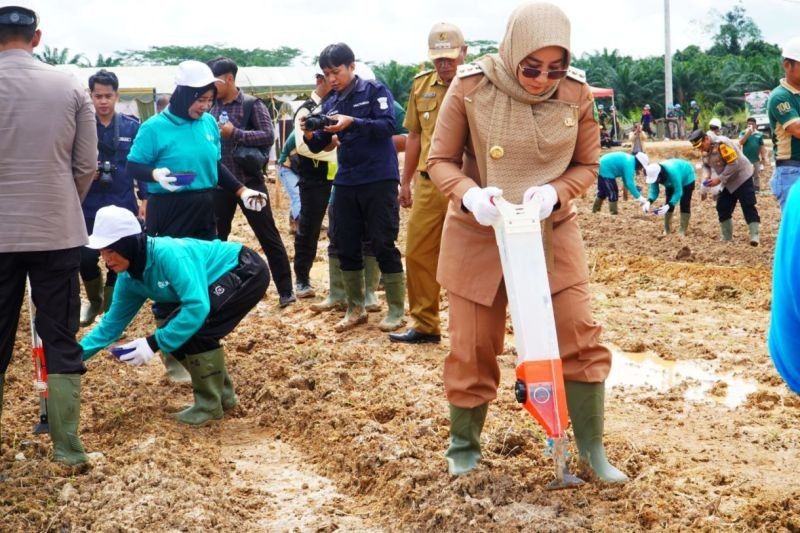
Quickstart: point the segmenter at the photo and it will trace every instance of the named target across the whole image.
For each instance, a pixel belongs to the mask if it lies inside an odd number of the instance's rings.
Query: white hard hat
[[[662,168],[658,163],[653,163],[646,166],[646,178],[645,180],[647,184],[652,184],[656,182],[658,178],[658,176]]]
[[[645,169],[648,167],[649,163],[649,158],[645,152],[639,152],[635,153],[635,157],[638,161]]]
[[[178,66],[175,76],[175,83],[178,85],[196,88],[204,87],[221,80],[215,77],[209,66],[202,62],[193,60],[182,61]]]
[[[142,232],[142,227],[138,220],[131,211],[117,206],[112,205],[101,208],[97,211],[92,235],[89,236],[88,248],[97,249],[105,248],[123,238],[129,236],[138,234]]]
[[[800,61],[800,37],[794,37],[785,42],[782,47],[782,57],[785,58],[791,59],[796,61]]]
[[[709,127],[714,128],[721,128],[722,124],[720,119],[716,117],[713,117],[709,122]]]

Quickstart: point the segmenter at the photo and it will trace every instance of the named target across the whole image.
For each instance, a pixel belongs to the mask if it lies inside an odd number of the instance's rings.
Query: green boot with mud
[[[618,202],[614,201],[615,202],[609,201],[609,210],[611,214],[616,215],[618,214]]]
[[[385,293],[388,306],[387,315],[379,324],[379,330],[387,332],[394,331],[405,324],[404,312],[405,294],[405,275],[403,271],[398,273],[384,274],[384,279]]]
[[[478,464],[481,458],[480,437],[486,417],[489,403],[472,408],[461,408],[450,404],[450,444],[445,454],[448,465],[448,470],[451,475],[463,475],[472,471]]]
[[[336,324],[335,331],[340,333],[351,329],[360,324],[366,323],[368,319],[365,307],[365,302],[364,269],[353,271],[342,271],[342,276],[345,292],[347,304],[347,309],[344,318]]]
[[[186,366],[191,376],[194,399],[194,405],[176,414],[175,418],[182,423],[192,425],[202,425],[210,421],[221,419],[223,415],[222,394],[223,394],[225,365],[224,360],[224,351],[221,347],[214,350],[186,356],[185,361]]]
[[[674,212],[667,212],[664,216],[664,235],[668,235],[671,233],[672,229],[672,222],[674,214]]]
[[[96,278],[88,281],[84,281],[84,287],[88,302],[82,305],[80,313],[80,326],[85,327],[93,323],[98,315],[103,310],[103,281],[101,275]]]
[[[223,366],[223,385],[221,397],[221,404],[224,411],[228,411],[234,408],[238,405],[238,397],[236,396],[234,387],[226,366]]]
[[[191,377],[186,366],[182,362],[178,360],[170,353],[161,351],[160,358],[165,368],[167,377],[169,382],[178,384],[189,383],[191,382]],[[164,325],[164,319],[155,319],[157,329]]]
[[[755,247],[759,245],[760,241],[760,222],[752,222],[748,224],[749,235],[750,241],[750,245]]]
[[[47,402],[49,427],[53,446],[53,460],[62,463],[72,466],[86,463],[88,459],[78,434],[80,403],[81,375],[77,374],[49,374],[48,379],[48,397]]]
[[[596,383],[588,383],[572,381],[565,381],[565,386],[568,410],[579,454],[579,460],[590,467],[599,480],[609,483],[622,483],[628,481],[627,476],[622,472],[610,464],[607,458],[603,443],[605,387],[604,382]]]
[[[733,238],[733,224],[732,219],[727,219],[727,220],[720,222],[721,240],[725,242],[730,242]]]
[[[688,227],[691,216],[691,213],[686,213],[680,212],[680,223],[679,234],[685,237]]]
[[[113,296],[114,288],[113,286],[104,286],[103,291],[103,313],[107,312],[110,308],[112,304],[113,300]]]
[[[372,256],[364,256],[364,263],[365,291],[365,309],[369,312],[377,312],[381,310],[380,302],[376,294],[380,281],[381,275],[378,263],[376,258]]]
[[[330,256],[328,265],[329,269],[329,291],[325,300],[310,305],[310,309],[315,312],[318,313],[335,309],[344,309],[346,306],[346,300],[342,275],[339,258],[336,256]]]
[[[603,199],[601,198],[596,197],[593,204],[592,208],[592,212],[595,213],[599,212],[601,209],[603,201]]]

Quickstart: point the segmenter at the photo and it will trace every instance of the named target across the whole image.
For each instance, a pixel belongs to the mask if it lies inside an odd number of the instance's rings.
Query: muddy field
[[[661,219],[640,216],[636,201],[620,202],[620,215],[590,214],[593,189],[578,203],[591,271],[595,316],[605,327],[603,339],[617,351],[607,394],[606,442],[609,456],[632,480],[622,487],[591,483],[573,491],[549,492],[543,488],[552,477],[552,462],[544,454],[543,434],[514,400],[512,340],[500,359],[504,374],[498,401],[492,404],[482,438],[485,460],[477,472],[462,478],[450,478],[442,455],[448,441],[448,419],[440,372],[449,345],[417,347],[391,344],[377,328],[380,314],[371,314],[369,324],[339,336],[332,331],[339,314],[312,314],[308,299],[280,311],[274,287],[227,341],[228,362],[242,405],[222,421],[197,429],[180,426],[169,417],[191,400],[190,387],[168,384],[158,361],[138,370],[118,363],[103,352],[90,361],[83,383],[82,438],[88,451],[97,453],[89,469],[71,471],[48,462],[49,439],[30,434],[38,409],[31,382],[27,315],[23,316],[6,385],[0,459],[0,528],[4,531],[184,531],[483,530],[494,531],[657,530],[800,531],[800,397],[791,393],[774,371],[765,344],[769,315],[772,254],[779,213],[771,195],[758,196],[762,223],[762,246],[750,248],[741,211],[734,213],[734,243],[720,244],[713,202],[695,197],[689,235],[661,236]],[[142,312],[127,334],[132,339],[154,328],[149,313]],[[652,148],[651,159],[689,152],[677,142]],[[323,289],[327,275],[323,241],[314,271],[316,287]],[[248,245],[257,246],[240,216],[233,233]],[[287,231],[285,198],[276,210],[282,230]]]

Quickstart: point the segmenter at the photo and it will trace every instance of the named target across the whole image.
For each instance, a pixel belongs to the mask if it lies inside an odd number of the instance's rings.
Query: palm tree
[[[70,64],[82,66],[90,66],[88,60],[83,54],[69,55],[69,48],[64,48],[60,50],[57,47],[51,48],[45,45],[42,53],[35,54],[36,58],[45,63],[53,65]]]
[[[372,69],[377,79],[381,81],[390,91],[396,101],[403,105],[407,102],[411,86],[414,78],[418,72],[418,68],[413,65],[402,65],[393,60],[388,63],[373,65]]]
[[[105,58],[102,54],[98,54],[97,58],[93,66],[100,67],[114,67],[122,65],[122,58],[109,56]]]

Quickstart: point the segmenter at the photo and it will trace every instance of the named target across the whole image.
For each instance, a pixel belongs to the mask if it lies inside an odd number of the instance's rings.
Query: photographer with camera
[[[320,55],[319,65],[335,93],[322,104],[322,114],[336,123],[326,125],[320,130],[311,129],[315,124],[306,117],[300,121],[304,139],[311,151],[317,153],[333,146],[335,134],[338,140],[338,167],[333,183],[336,189],[336,200],[333,205],[334,235],[337,245],[347,306],[345,318],[337,324],[336,330],[340,332],[366,322],[364,267],[361,241],[370,240],[380,269],[383,274],[388,313],[379,326],[384,332],[396,329],[404,324],[405,282],[400,252],[395,244],[399,229],[399,213],[398,192],[399,176],[397,154],[393,141],[395,130],[394,100],[389,90],[376,80],[364,80],[355,74],[355,59],[353,51],[343,42],[327,46]]]
[[[226,240],[230,232],[232,219],[238,204],[242,210],[265,254],[279,294],[279,305],[284,308],[295,301],[292,284],[289,258],[274,220],[261,167],[240,157],[241,148],[260,151],[265,163],[274,140],[273,126],[268,110],[262,101],[250,95],[246,95],[236,86],[237,64],[229,58],[219,57],[207,63],[215,77],[221,81],[216,84],[217,93],[214,105],[209,112],[218,122],[221,138],[222,162],[244,185],[266,195],[267,201],[261,211],[252,211],[244,208],[242,201],[233,193],[218,187],[214,192],[214,206],[217,223],[217,235],[222,240]],[[261,157],[256,151],[254,159]]]
[[[145,185],[139,182],[138,197],[142,202],[140,207],[134,192],[133,179],[127,174],[127,155],[139,128],[139,120],[134,116],[115,112],[119,96],[118,92],[119,84],[117,76],[112,72],[102,69],[88,79],[91,99],[94,104],[98,142],[98,169],[88,194],[81,205],[88,234],[92,232],[97,210],[105,206],[114,205],[125,208],[143,220],[146,207]],[[80,275],[83,282],[88,302],[82,305],[79,324],[84,327],[92,323],[100,312],[109,309],[117,274],[108,269],[104,286],[98,262],[100,252],[84,247],[81,251]]]

